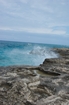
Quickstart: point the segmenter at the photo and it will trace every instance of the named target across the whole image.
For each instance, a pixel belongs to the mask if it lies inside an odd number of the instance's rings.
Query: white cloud
[[[8,31],[6,30],[12,31],[14,29],[7,27],[0,27],[1,32],[3,30],[4,31]]]
[[[45,28],[47,29],[43,28],[21,28],[23,27],[17,28],[18,27],[14,28],[16,27],[11,28],[7,27],[0,27],[0,30],[5,30],[6,32],[6,30],[10,31],[14,31],[27,32],[32,33],[43,34],[47,34],[60,35],[65,35],[66,33],[66,31],[60,30],[54,30],[50,28]]]
[[[61,29],[60,28],[60,27],[64,27],[69,26],[69,17],[67,9],[69,8],[67,3],[66,0],[52,0],[54,1],[48,0],[0,0],[1,10],[5,12],[4,13],[2,12],[1,11],[2,15],[6,14],[9,20],[5,19],[5,16],[1,17],[4,18],[0,20],[2,20],[0,23],[6,23],[5,22],[5,20],[7,21],[7,23],[6,21],[8,27],[6,27],[0,28],[0,30],[7,30],[22,31],[33,33],[39,33],[59,35],[63,35],[67,33],[65,30]],[[59,27],[59,29],[55,29],[54,31],[54,27]],[[15,28],[8,28],[9,26]],[[3,25],[1,24],[2,26],[6,26],[6,24]],[[33,28],[28,28],[28,27],[32,27]],[[20,22],[21,19],[21,24]],[[10,21],[10,23],[8,22],[9,21]],[[18,26],[17,24],[18,21]],[[17,27],[19,28],[16,28]]]

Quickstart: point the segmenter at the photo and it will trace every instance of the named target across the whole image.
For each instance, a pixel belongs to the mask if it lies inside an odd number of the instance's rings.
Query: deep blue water
[[[0,41],[0,66],[4,66],[15,65],[37,65],[41,64],[44,60],[46,58],[51,58],[58,57],[58,55],[51,51],[52,48],[56,48],[69,47],[67,46],[58,45],[48,44],[41,44],[35,43],[23,42],[19,42],[5,41]]]

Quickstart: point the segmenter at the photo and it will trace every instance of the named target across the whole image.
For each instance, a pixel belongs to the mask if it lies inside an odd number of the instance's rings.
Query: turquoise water
[[[68,47],[66,46],[59,45],[47,44],[40,44],[36,43],[22,42],[18,42],[4,41],[0,41],[0,66],[4,66],[15,65],[36,65],[36,66],[42,63],[43,62],[45,58],[53,58],[57,57],[56,58],[59,56],[50,50],[53,48],[57,48]]]

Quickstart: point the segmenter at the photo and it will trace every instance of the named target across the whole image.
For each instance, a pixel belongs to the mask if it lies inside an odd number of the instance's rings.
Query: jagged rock
[[[0,67],[0,105],[68,105],[69,103],[69,51],[68,47],[67,49],[62,48],[60,49],[53,49],[53,51],[58,53],[59,57],[57,58],[45,59],[43,63],[37,67],[29,66],[14,66],[4,67]]]

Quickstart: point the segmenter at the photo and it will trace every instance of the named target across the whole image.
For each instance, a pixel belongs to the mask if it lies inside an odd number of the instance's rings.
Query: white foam
[[[29,65],[37,65],[41,64],[44,60],[44,59],[49,58],[56,58],[59,56],[56,54],[48,48],[39,46],[35,46],[31,48],[28,48],[30,47],[23,49],[13,49],[9,51],[6,52],[7,56],[9,57],[9,61],[8,62],[13,65],[19,64],[20,66],[20,64]]]
[[[55,53],[49,48],[37,46],[38,47],[34,47],[33,50],[32,49],[29,53],[31,54],[44,56],[47,58],[52,58],[57,57],[59,56]]]
[[[33,61],[35,65],[37,65],[41,64],[44,60],[44,59],[49,58],[58,58],[58,55],[50,49],[45,47],[36,46],[32,49],[34,50],[32,50],[28,53],[31,54],[33,57],[34,55]]]

